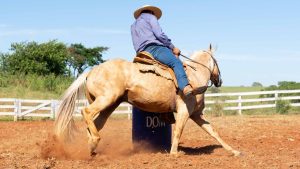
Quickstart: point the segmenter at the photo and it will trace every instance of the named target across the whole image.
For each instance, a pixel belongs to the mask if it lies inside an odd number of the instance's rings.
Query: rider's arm
[[[150,18],[150,24],[152,28],[152,30],[156,38],[166,46],[171,49],[175,48],[174,47],[174,46],[171,41],[171,39],[169,39],[167,35],[163,32],[160,26],[156,17],[154,16]]]

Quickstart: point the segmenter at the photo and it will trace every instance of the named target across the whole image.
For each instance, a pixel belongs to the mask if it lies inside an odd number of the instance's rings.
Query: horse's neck
[[[209,67],[211,66],[207,64],[209,64],[209,61],[205,60],[204,61],[202,57],[201,59],[201,55],[203,55],[203,52],[198,52],[191,56],[191,59],[195,61],[200,63],[200,64],[189,61],[185,62],[186,64],[190,65],[196,69],[194,69],[190,67],[188,68],[192,69],[188,72],[191,72],[193,76],[197,77],[196,78],[196,82],[195,83],[202,85],[202,86],[207,84],[210,79],[210,72]]]
[[[190,82],[196,84],[200,86],[204,86],[207,85],[208,82],[210,78],[210,74],[208,70],[208,69],[203,66],[199,65],[194,64],[196,63],[188,62],[184,62],[187,64],[192,66],[193,67],[188,66],[187,69],[188,69],[187,73],[188,71],[188,76],[192,77],[194,78],[188,78],[190,79],[194,82]]]

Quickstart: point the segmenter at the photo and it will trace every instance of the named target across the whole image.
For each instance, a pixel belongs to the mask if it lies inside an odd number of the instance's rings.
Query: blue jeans
[[[175,56],[169,48],[163,46],[155,45],[151,45],[149,46],[144,50],[152,54],[155,59],[164,64],[168,66],[174,70],[175,74],[178,84],[178,86],[181,91],[183,90],[185,86],[187,86],[189,82],[188,81],[187,76],[184,70],[182,62],[177,58]]]

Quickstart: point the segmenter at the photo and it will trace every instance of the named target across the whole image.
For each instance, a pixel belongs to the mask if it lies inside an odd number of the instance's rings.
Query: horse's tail
[[[56,112],[57,116],[55,123],[55,135],[60,139],[65,141],[69,141],[73,138],[76,128],[73,117],[74,110],[75,112],[76,101],[80,93],[84,93],[80,91],[84,90],[86,79],[88,75],[88,73],[83,73],[76,79],[66,91],[63,96],[57,113]]]

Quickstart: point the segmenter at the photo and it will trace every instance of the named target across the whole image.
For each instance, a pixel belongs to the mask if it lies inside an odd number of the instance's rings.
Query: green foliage
[[[279,82],[278,83],[278,88],[281,90],[289,90],[300,89],[300,83],[299,83],[292,81],[281,81]]]
[[[259,82],[253,82],[252,87],[263,87],[263,85]]]
[[[292,81],[282,81],[278,82],[278,85],[272,85],[263,89],[263,91],[267,91],[280,90],[291,90],[300,89],[300,83]],[[260,95],[261,98],[273,97],[273,95],[271,94],[268,94],[264,95]],[[289,96],[296,95],[298,94],[280,94],[279,97],[285,96]]]
[[[73,78],[61,75],[60,76],[56,76],[53,74],[42,76],[35,74],[27,74],[29,75],[21,74],[11,74],[3,73],[4,72],[0,73],[0,87],[10,87],[8,86],[20,87],[23,89],[29,89],[33,91],[44,91],[57,93],[61,93],[71,84],[74,79]],[[23,91],[18,91],[21,92]]]
[[[68,74],[68,70],[66,66],[66,63],[68,55],[66,45],[62,43],[54,40],[48,42],[39,44],[36,42],[29,42],[13,43],[11,46],[11,54],[2,54],[1,65],[3,71],[8,72],[12,74],[19,74],[21,73],[26,75],[29,74],[47,75],[51,74],[60,75]]]
[[[7,87],[9,83],[8,80],[9,82],[9,77],[8,79],[7,74],[1,73],[2,72],[4,71],[0,71],[0,83],[0,87]]]
[[[288,114],[288,110],[289,111],[291,107],[289,102],[287,101],[282,100],[278,100],[276,103],[276,113],[284,114]]]
[[[105,62],[102,58],[102,53],[109,49],[105,47],[86,48],[81,44],[73,44],[69,47],[64,43],[52,40],[44,43],[30,42],[13,43],[9,53],[0,53],[0,96],[5,97],[16,97],[25,98],[23,97],[32,98],[51,98],[59,96],[64,91],[67,89],[74,79],[70,72],[73,72],[79,74],[83,72],[86,68]]]
[[[212,116],[219,117],[224,115],[224,102],[226,99],[226,97],[221,97],[215,100],[216,102],[212,105],[211,106],[210,110],[208,111]]]
[[[109,48],[105,47],[86,48],[81,44],[71,44],[71,45],[68,49],[69,56],[68,60],[68,64],[74,69],[73,72],[79,74],[80,74],[88,67],[94,66],[104,62],[104,61],[102,58],[102,53],[108,50],[108,49]]]
[[[300,83],[292,81],[280,81],[276,87],[276,85],[272,85],[264,89],[264,90],[268,91],[273,90],[289,90],[300,89]]]
[[[3,69],[4,65],[3,67],[4,63],[5,54],[1,53],[0,54],[0,72],[1,72],[5,71]]]
[[[47,75],[53,76],[66,75],[71,76],[71,72],[74,72],[74,74],[81,74],[86,68],[94,66],[104,62],[102,58],[102,53],[109,49],[106,47],[101,47],[87,48],[80,44],[72,44],[68,48],[64,43],[54,40],[47,42],[43,43],[31,42],[27,42],[15,43],[11,44],[11,53],[1,54],[0,52],[0,72],[6,72],[12,74],[25,74],[23,75],[35,74],[44,76]],[[54,81],[49,81],[50,87]]]
[[[218,100],[213,106],[211,110],[212,115],[216,117],[219,117],[224,115],[224,112],[222,102],[221,104]]]

